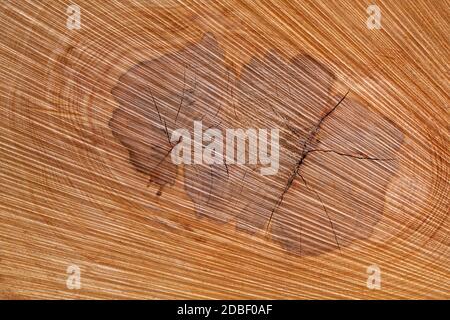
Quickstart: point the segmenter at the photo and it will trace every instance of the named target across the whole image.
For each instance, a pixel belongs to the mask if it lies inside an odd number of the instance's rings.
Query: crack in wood
[[[174,184],[178,168],[167,157],[174,147],[170,140],[170,132],[176,128],[191,128],[193,120],[202,120],[205,128],[280,128],[280,169],[277,175],[263,177],[258,172],[261,164],[246,167],[233,165],[226,162],[222,165],[189,165],[184,168],[184,189],[194,203],[197,215],[221,222],[235,221],[237,230],[253,234],[260,231],[291,253],[303,255],[312,255],[343,248],[357,239],[367,238],[382,215],[384,193],[388,182],[396,169],[395,153],[403,139],[403,133],[385,118],[362,107],[359,103],[347,98],[348,90],[330,110],[321,110],[334,98],[330,92],[336,77],[326,67],[308,55],[299,55],[286,62],[273,50],[261,59],[254,58],[242,67],[239,77],[235,76],[235,66],[226,68],[222,50],[212,35],[208,34],[198,43],[190,45],[180,51],[138,64],[123,75],[112,92],[119,105],[110,122],[113,135],[128,149],[131,164],[140,172],[148,176],[148,181],[158,185],[160,195],[165,184]],[[361,179],[369,179],[377,187],[372,190],[365,189]],[[347,158],[345,167],[339,157]],[[369,160],[361,165],[358,160]],[[245,156],[249,156],[249,150],[245,149]],[[346,108],[338,108],[345,102]],[[337,193],[341,199],[335,202]],[[298,185],[297,176],[302,180]]]

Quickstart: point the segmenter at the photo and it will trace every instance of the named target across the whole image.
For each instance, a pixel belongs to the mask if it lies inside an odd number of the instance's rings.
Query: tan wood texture
[[[66,1],[5,1],[1,2],[0,75],[0,297],[4,299],[141,299],[319,299],[448,299],[450,286],[449,209],[449,1],[375,1],[381,12],[381,30],[367,27],[369,1],[216,1],[196,2],[156,1],[78,1],[74,2],[80,9],[80,29],[67,28],[72,14]],[[278,128],[280,133],[279,168],[275,175],[260,175],[263,165],[174,165],[168,155],[180,141],[169,141],[172,130],[191,127],[199,119],[206,128]],[[81,289],[69,289],[67,283],[69,266],[80,267]],[[375,265],[380,269],[381,288],[368,289],[368,270]]]

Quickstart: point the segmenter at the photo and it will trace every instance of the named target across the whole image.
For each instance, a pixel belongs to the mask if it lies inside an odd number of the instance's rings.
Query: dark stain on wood
[[[280,128],[280,162],[278,175],[262,176],[259,171],[260,165],[245,166],[231,165],[185,165],[185,190],[195,204],[197,215],[223,223],[234,220],[238,230],[249,233],[263,232],[289,252],[299,255],[313,255],[339,249],[355,240],[368,238],[382,215],[386,188],[397,168],[396,153],[403,139],[403,133],[387,119],[354,101],[345,92],[338,96],[331,95],[331,87],[336,79],[332,72],[309,55],[299,55],[287,61],[274,51],[268,53],[261,59],[254,58],[244,66],[238,77],[226,67],[222,50],[212,35],[206,34],[199,43],[190,45],[178,52],[140,63],[122,75],[112,93],[119,105],[112,115],[110,126],[115,137],[128,149],[130,161],[136,170],[147,175],[150,181],[161,186],[175,183],[177,168],[171,161],[170,153],[174,145],[169,139],[171,131],[178,128],[192,128],[193,120],[202,120],[204,127],[214,127],[224,131],[228,128]]]

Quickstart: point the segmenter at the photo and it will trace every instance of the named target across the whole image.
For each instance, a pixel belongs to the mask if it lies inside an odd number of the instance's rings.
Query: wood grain
[[[6,299],[137,298],[154,299],[243,298],[266,299],[449,299],[449,192],[448,111],[449,3],[445,1],[376,1],[382,12],[382,30],[366,28],[368,1],[210,2],[140,1],[124,2],[76,1],[81,10],[81,29],[67,29],[66,1],[2,2],[0,16],[3,24],[0,57],[4,69],[0,76],[1,105],[0,134],[0,297]],[[259,175],[260,166],[176,166],[165,157],[173,146],[166,140],[169,132],[179,127],[191,127],[193,120],[203,119],[205,127],[230,128],[280,128],[280,171],[274,176]],[[81,268],[81,290],[66,288],[67,267],[74,264]],[[379,265],[381,272],[381,290],[367,289],[368,266]]]

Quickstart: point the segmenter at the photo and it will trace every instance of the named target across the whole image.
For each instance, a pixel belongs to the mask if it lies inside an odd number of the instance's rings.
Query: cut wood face
[[[224,132],[230,128],[278,128],[280,133],[278,174],[261,176],[261,165],[207,164],[184,165],[185,190],[194,203],[198,217],[206,217],[219,223],[234,222],[237,230],[253,234],[261,234],[277,243],[290,253],[298,255],[315,255],[339,249],[358,239],[368,238],[383,213],[385,191],[397,168],[396,154],[403,140],[403,133],[388,120],[353,100],[347,91],[335,96],[330,92],[336,77],[320,63],[308,55],[299,55],[288,62],[275,52],[269,52],[262,59],[254,58],[243,67],[238,76],[225,65],[223,50],[211,34],[206,34],[202,40],[181,50],[135,66],[122,75],[112,92],[119,105],[109,123],[115,137],[128,149],[130,162],[137,171],[148,175],[149,181],[162,187],[174,183],[178,172],[170,154],[176,143],[170,142],[171,131],[180,128],[192,128],[194,121],[202,120],[204,128],[214,127]],[[251,156],[247,147],[246,156]]]

